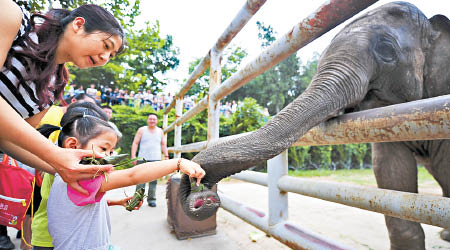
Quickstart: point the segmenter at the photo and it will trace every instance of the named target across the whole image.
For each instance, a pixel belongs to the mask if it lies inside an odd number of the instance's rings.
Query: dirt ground
[[[152,208],[144,205],[139,211],[128,212],[122,207],[111,207],[110,211],[112,228],[112,243],[119,246],[124,250],[168,249],[199,250],[229,250],[290,249],[275,239],[268,237],[261,231],[223,209],[219,209],[217,216],[217,227],[215,235],[185,240],[177,240],[167,223],[167,209],[165,197],[165,184],[158,184],[157,191],[157,208]],[[389,249],[389,241],[383,215],[376,213],[291,193],[289,193],[289,221],[355,249],[365,249],[382,250]],[[267,187],[234,180],[219,183],[219,191],[224,193],[236,200],[262,211],[267,212],[268,207],[267,200]],[[426,249],[450,249],[450,243],[443,241],[439,238],[440,228],[427,225],[423,225],[426,236]],[[123,189],[114,190],[107,193],[107,197],[123,197],[125,191],[129,196],[134,192],[134,186]],[[427,188],[424,192],[439,195],[440,189]],[[9,229],[9,235],[14,238],[16,229]],[[18,240],[14,239],[16,249],[20,249]]]
[[[355,249],[369,249],[380,250],[389,249],[389,243],[387,230],[384,221],[384,216],[381,214],[305,196],[289,193],[289,221],[293,223],[309,229],[317,233]],[[249,233],[260,231],[244,222],[235,216],[221,209],[219,212],[218,223],[218,228],[221,227],[229,237],[235,239],[243,247],[240,249],[289,249],[285,245],[274,243],[275,239],[263,237],[255,243],[249,240]],[[219,190],[239,201],[267,213],[268,209],[267,188],[262,186],[238,181],[232,181],[232,183],[225,183],[219,186]],[[426,237],[426,249],[450,249],[450,243],[444,241],[439,238],[439,234],[441,228],[424,224],[422,224]],[[440,189],[426,187],[426,189],[419,189],[421,193],[440,195]]]

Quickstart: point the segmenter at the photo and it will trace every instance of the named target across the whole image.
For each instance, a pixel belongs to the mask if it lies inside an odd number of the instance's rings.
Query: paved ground
[[[110,211],[112,222],[112,238],[114,244],[121,246],[123,250],[169,249],[198,250],[230,250],[243,249],[248,250],[271,249],[288,249],[287,247],[272,238],[264,236],[262,232],[231,214],[223,209],[219,209],[217,220],[217,235],[178,241],[171,231],[166,220],[167,216],[167,210],[165,198],[165,185],[158,185],[157,190],[158,204],[156,208],[144,206],[138,211],[128,212],[122,207],[111,207]],[[358,249],[370,249],[379,250],[389,249],[389,242],[383,216],[380,214],[295,194],[289,194],[289,221],[307,228],[348,246]],[[239,201],[248,204],[260,210],[267,212],[267,192],[265,187],[238,181],[220,183],[219,190]],[[440,228],[423,224],[425,232],[427,249],[450,249],[450,244],[439,239]],[[110,191],[107,195],[111,197],[123,197],[123,189]],[[128,195],[133,194],[134,188],[130,187],[125,189]],[[258,236],[255,243],[250,238],[250,234]],[[15,235],[15,230],[10,228],[10,236]],[[440,190],[426,190],[426,192],[436,193]],[[14,243],[19,246],[18,239]]]

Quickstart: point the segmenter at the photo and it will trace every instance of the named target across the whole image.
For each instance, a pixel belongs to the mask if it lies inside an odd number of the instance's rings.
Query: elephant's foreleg
[[[409,149],[402,143],[375,143],[372,150],[373,164],[374,171],[378,186],[380,188],[417,193],[418,189],[417,184],[417,169],[415,157]],[[424,232],[419,223],[409,221],[389,216],[385,216],[386,225],[388,229],[390,240],[392,250],[425,250]]]
[[[427,142],[427,149],[430,153],[430,163],[425,165],[425,166],[430,173],[436,180],[441,187],[442,191],[444,197],[450,197],[450,140],[435,140]],[[441,233],[441,237],[443,240],[450,241],[450,229],[444,229]]]

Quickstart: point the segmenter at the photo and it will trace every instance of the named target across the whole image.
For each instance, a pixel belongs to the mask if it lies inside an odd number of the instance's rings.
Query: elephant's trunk
[[[357,60],[349,60],[348,55],[343,55],[340,60],[338,54],[324,59],[325,62],[318,66],[318,71],[308,89],[290,104],[278,113],[268,124],[251,134],[212,146],[196,155],[193,160],[201,165],[207,173],[202,182],[211,186],[223,178],[246,169],[258,163],[272,158],[288,148],[309,130],[320,123],[336,115],[342,110],[360,101],[367,91],[368,81],[367,76],[369,75],[366,68]],[[335,62],[346,61],[345,65]]]
[[[322,58],[318,67],[318,71],[308,89],[294,101],[278,113],[268,124],[251,134],[209,147],[195,156],[193,160],[201,165],[207,173],[202,181],[209,189],[221,179],[244,170],[261,162],[272,158],[287,149],[310,129],[331,117],[335,116],[342,110],[361,100],[367,90],[369,72],[367,72],[368,64],[357,59],[349,60],[349,54],[343,55],[338,53]],[[180,198],[187,214],[191,212],[187,205],[195,201],[189,201],[190,189],[185,186],[190,184],[186,175],[180,189]],[[196,215],[197,218],[205,217]]]

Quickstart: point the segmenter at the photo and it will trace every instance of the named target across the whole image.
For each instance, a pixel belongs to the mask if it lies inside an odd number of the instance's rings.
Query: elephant
[[[450,21],[445,15],[436,15],[429,19],[415,6],[406,2],[392,2],[372,10],[357,18],[347,25],[335,36],[319,58],[317,70],[308,88],[292,102],[271,119],[266,125],[255,131],[244,136],[216,144],[198,153],[192,160],[200,164],[207,174],[202,180],[202,189],[192,191],[189,177],[183,176],[180,185],[179,199],[187,215],[196,220],[201,220],[210,216],[219,208],[220,202],[218,195],[209,189],[222,179],[274,157],[288,148],[309,130],[320,123],[344,113],[359,111],[450,94]],[[414,193],[418,193],[417,174],[417,164],[422,163],[442,188],[444,197],[450,197],[450,139],[440,140],[372,143],[372,164],[378,187],[388,189]],[[425,249],[424,234],[421,224],[385,215],[385,221],[389,235],[391,249]],[[450,229],[444,229],[441,233],[441,238],[450,241]]]

